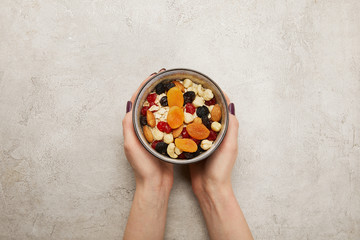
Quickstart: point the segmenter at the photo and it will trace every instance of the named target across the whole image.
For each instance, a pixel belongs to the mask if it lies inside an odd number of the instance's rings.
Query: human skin
[[[238,149],[237,144],[238,122],[234,115],[230,115],[228,132],[222,143],[215,153],[207,159],[198,163],[189,165],[191,176],[193,190],[200,204],[207,226],[211,239],[252,239],[251,233],[233,192],[231,182],[231,172],[236,159]],[[134,171],[136,184],[136,188],[133,201],[124,235],[124,240],[157,239],[163,239],[165,229],[168,201],[173,182],[173,165],[162,161],[150,154],[140,143],[134,131],[132,123],[131,109],[125,116],[123,120],[124,148],[126,156]],[[152,74],[145,80],[131,98],[131,102],[133,103],[137,93],[143,84],[154,75]],[[161,68],[160,72],[166,70]]]

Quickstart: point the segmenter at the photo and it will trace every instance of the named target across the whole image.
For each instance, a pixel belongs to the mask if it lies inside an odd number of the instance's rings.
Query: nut
[[[189,113],[185,112],[184,115],[184,122],[188,124],[189,123],[190,123],[194,120],[195,116]]]
[[[187,88],[191,87],[193,83],[190,79],[185,79],[183,83],[184,87]]]
[[[210,105],[209,107],[208,105],[209,112],[211,112],[214,106],[215,105]]]
[[[173,137],[175,138],[179,137],[182,131],[184,126],[182,125],[178,128],[174,129],[172,133],[173,133]]]
[[[205,91],[201,84],[200,83],[197,87],[197,94],[202,97],[203,96]]]
[[[150,144],[154,139],[153,136],[151,129],[147,126],[145,125],[143,128],[143,132],[146,139]]]
[[[155,140],[159,140],[158,141],[163,139],[164,134],[157,128],[153,128],[152,130],[152,134]]]
[[[173,142],[174,138],[173,139],[173,134],[171,133],[169,134],[164,134],[164,137],[163,138],[165,143],[169,144]]]
[[[193,122],[196,123],[200,123],[201,125],[202,121],[201,118],[197,117],[196,117]]]
[[[152,106],[147,110],[152,111],[157,111],[161,108],[158,106],[154,105]]]
[[[214,96],[211,90],[210,89],[206,89],[203,94],[203,97],[206,101],[211,100]]]
[[[202,140],[200,146],[203,150],[207,150],[212,146],[213,142],[214,141],[210,141],[205,139],[206,140]]]
[[[192,86],[187,89],[187,91],[193,91],[197,96],[198,91],[197,87],[198,89],[198,85],[194,83],[193,82]]]
[[[204,105],[204,99],[202,97],[196,96],[193,102],[192,102],[195,107],[199,107]]]
[[[215,122],[219,122],[221,120],[221,116],[222,114],[220,106],[218,104],[214,105],[214,106],[211,111],[211,120]]]
[[[182,153],[182,150],[181,150],[175,146],[175,152],[178,156],[179,155]]]
[[[178,157],[176,153],[175,155],[175,145],[174,143],[170,143],[167,148],[167,151],[168,155],[172,158],[176,158]]]
[[[181,92],[185,92],[185,88],[184,87],[181,83],[177,81],[173,81],[173,82],[177,88],[178,87],[181,91]]]
[[[150,105],[148,101],[146,100],[143,105],[144,106],[149,106]]]
[[[211,125],[211,129],[215,131],[215,132],[219,132],[221,129],[222,125],[218,122],[213,122]]]
[[[155,125],[156,123],[154,114],[149,110],[147,110],[147,116],[146,114],[147,120],[147,122],[150,127],[155,127]]]

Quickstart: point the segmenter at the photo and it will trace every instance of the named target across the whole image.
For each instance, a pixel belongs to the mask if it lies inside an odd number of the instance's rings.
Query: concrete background
[[[126,102],[142,80],[151,73],[162,68],[186,67],[201,71],[216,80],[235,104],[240,126],[238,160],[233,172],[233,183],[237,197],[256,239],[360,239],[360,1],[316,0],[271,1],[267,0],[221,1],[131,1],[89,0],[83,1],[61,0],[0,0],[0,239],[121,239],[135,188],[133,173],[124,156],[121,120],[125,113]],[[187,167],[177,166],[174,186],[170,199],[165,239],[208,239],[207,232],[197,203],[191,191]]]

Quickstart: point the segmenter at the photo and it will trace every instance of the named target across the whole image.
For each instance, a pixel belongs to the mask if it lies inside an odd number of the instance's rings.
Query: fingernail
[[[234,103],[230,103],[228,108],[231,114],[234,115],[235,115],[235,108]]]
[[[163,68],[158,71],[160,72],[161,71],[165,71],[167,69]]]
[[[126,113],[130,112],[132,107],[132,102],[130,101],[128,101],[126,107]]]
[[[151,76],[157,74],[156,72],[153,73],[148,76]]]

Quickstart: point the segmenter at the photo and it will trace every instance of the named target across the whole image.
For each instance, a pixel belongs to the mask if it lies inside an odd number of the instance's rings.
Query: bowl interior
[[[228,120],[229,116],[226,100],[224,95],[218,85],[208,77],[205,75],[196,71],[188,69],[171,69],[160,73],[151,78],[140,90],[135,101],[133,108],[133,123],[135,132],[143,146],[152,154],[160,159],[171,163],[182,164],[186,164],[196,162],[204,159],[211,155],[221,143],[226,133],[228,126]],[[156,85],[162,81],[167,80],[183,79],[188,78],[197,84],[201,84],[204,88],[211,89],[217,101],[222,110],[222,117],[221,121],[222,127],[218,135],[211,148],[194,158],[190,159],[174,159],[163,155],[155,151],[150,145],[145,138],[142,129],[140,122],[140,113],[142,106],[145,101],[148,94],[153,91]]]

